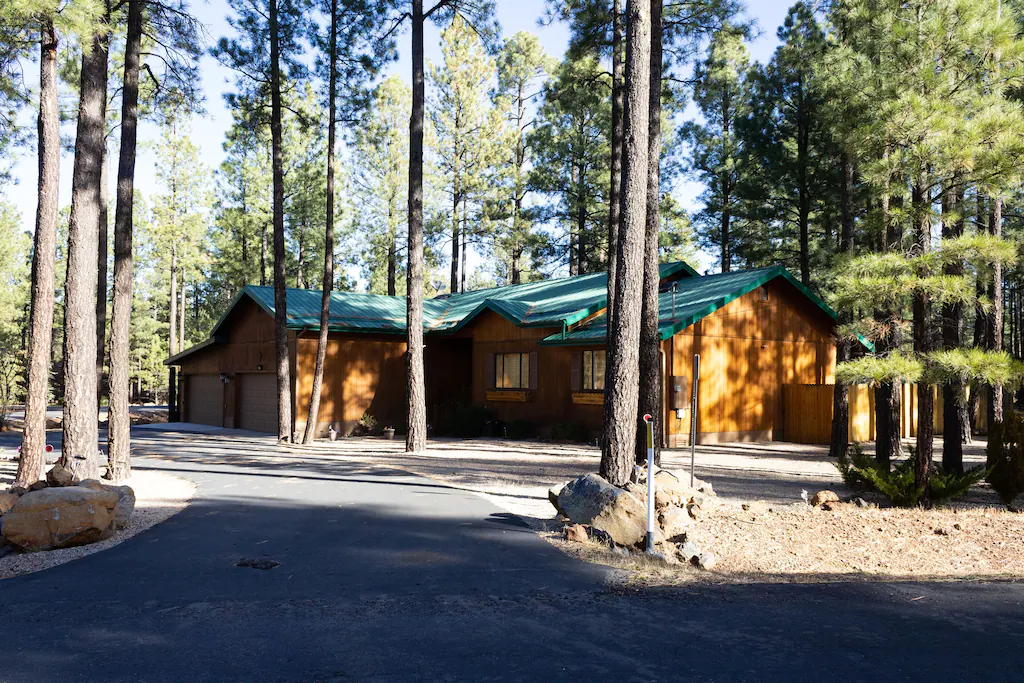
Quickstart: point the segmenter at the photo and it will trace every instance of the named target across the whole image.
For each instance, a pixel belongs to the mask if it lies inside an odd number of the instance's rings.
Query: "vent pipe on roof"
[[[676,317],[676,297],[677,283],[673,282],[671,290],[672,296],[672,320],[674,321]]]

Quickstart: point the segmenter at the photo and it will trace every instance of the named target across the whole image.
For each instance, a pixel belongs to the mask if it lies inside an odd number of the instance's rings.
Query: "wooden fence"
[[[792,384],[783,386],[783,440],[797,443],[826,444],[830,442],[833,411],[833,385],[812,385]],[[874,387],[867,385],[852,385],[849,390],[850,417],[849,422],[849,440],[860,442],[874,441],[875,437],[875,404]],[[902,385],[900,424],[902,437],[913,438],[917,432],[918,385]],[[933,418],[934,434],[941,435],[943,430],[943,408],[942,393],[940,387],[931,387],[935,394],[935,407]],[[987,392],[981,392],[975,416],[978,428],[983,431],[986,427],[987,401]]]

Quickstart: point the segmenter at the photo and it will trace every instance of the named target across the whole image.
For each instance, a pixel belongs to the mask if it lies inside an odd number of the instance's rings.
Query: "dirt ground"
[[[845,488],[823,447],[778,442],[699,446],[696,455],[696,476],[712,483],[719,496],[687,538],[719,557],[715,570],[705,573],[690,567],[613,553],[596,543],[579,544],[561,541],[560,525],[547,498],[547,490],[577,476],[598,470],[599,451],[587,446],[486,439],[458,441],[432,440],[424,455],[405,454],[402,443],[364,438],[318,444],[308,450],[363,459],[417,473],[478,493],[525,520],[559,547],[581,558],[632,570],[635,581],[647,584],[671,584],[698,581],[720,581],[949,580],[1024,578],[1024,516],[1006,511],[990,488],[982,484],[964,501],[930,510],[835,505],[830,512],[804,504],[802,494],[830,488],[845,498],[855,493]],[[662,465],[669,470],[689,473],[689,451],[664,451]],[[971,467],[984,461],[984,441],[967,447],[966,462]]]

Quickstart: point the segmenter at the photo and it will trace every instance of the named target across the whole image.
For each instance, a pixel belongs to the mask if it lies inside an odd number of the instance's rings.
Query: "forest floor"
[[[695,470],[700,479],[711,482],[718,496],[687,537],[719,558],[712,572],[616,553],[596,543],[572,543],[562,540],[561,525],[547,497],[548,488],[599,468],[599,450],[588,446],[491,439],[430,441],[425,455],[405,454],[402,443],[365,437],[320,444],[308,449],[362,459],[416,473],[477,494],[520,517],[556,545],[576,557],[633,571],[634,580],[651,586],[699,581],[730,582],[869,580],[958,580],[1024,578],[1024,515],[1008,512],[988,486],[977,486],[965,500],[927,510],[838,504],[827,510],[806,505],[801,496],[829,488],[845,498],[853,494],[842,483],[824,448],[783,442],[698,446]],[[662,463],[668,470],[689,473],[689,451],[665,450]],[[984,441],[967,448],[966,460],[969,467],[984,462]]]

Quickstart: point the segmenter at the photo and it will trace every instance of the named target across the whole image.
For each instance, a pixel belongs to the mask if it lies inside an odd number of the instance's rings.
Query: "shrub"
[[[482,406],[466,406],[451,413],[437,425],[437,434],[443,436],[450,436],[462,438],[477,438],[486,434],[490,436],[491,424],[496,420],[493,412]]]
[[[864,473],[864,470],[876,468],[877,464],[874,457],[864,453],[862,446],[858,442],[854,442],[846,452],[840,454],[836,466],[844,483],[848,486],[855,489],[873,489],[871,482]]]
[[[926,488],[915,483],[916,446],[909,446],[909,457],[895,464],[892,470],[887,470],[880,466],[874,458],[864,453],[859,444],[854,444],[851,451],[841,456],[836,466],[846,484],[854,488],[876,491],[885,496],[894,506],[911,507],[920,504]],[[984,479],[989,472],[988,468],[981,466],[962,473],[947,472],[939,465],[933,464],[928,486],[928,499],[932,502],[940,502],[959,498],[966,494],[972,486]]]
[[[1014,413],[1007,421],[994,423],[990,426],[987,453],[987,465],[989,472],[986,478],[1005,503],[1010,503],[1019,495],[1024,492],[1024,418],[1019,414]]]
[[[587,443],[591,441],[590,430],[578,423],[566,422],[554,423],[551,427],[551,439],[555,441],[569,441]]]
[[[540,428],[538,424],[532,421],[524,420],[511,420],[505,424],[504,434],[507,439],[528,439],[537,437]]]
[[[376,428],[378,423],[375,417],[366,411],[362,416],[358,422],[359,426],[368,432],[373,432]]]

